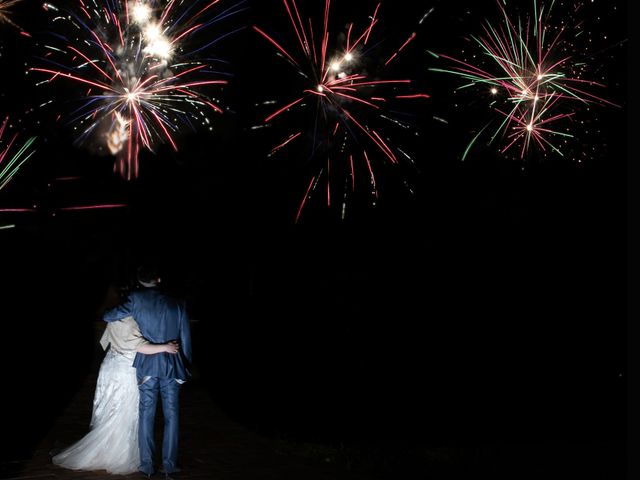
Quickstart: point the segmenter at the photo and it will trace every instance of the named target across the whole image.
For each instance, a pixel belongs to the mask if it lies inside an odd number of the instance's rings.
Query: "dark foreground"
[[[609,443],[576,445],[551,442],[544,444],[461,446],[408,445],[401,439],[389,439],[386,445],[351,445],[331,446],[291,440],[262,435],[234,421],[212,400],[202,382],[197,378],[182,390],[181,479],[253,479],[364,480],[380,478],[431,479],[472,479],[476,478],[561,479],[573,478],[610,480],[624,477],[624,454]],[[68,445],[81,437],[86,431],[91,413],[91,403],[96,376],[94,371],[86,376],[73,396],[45,431],[39,425],[32,425],[22,412],[20,420],[27,431],[42,434],[29,452],[15,453],[15,458],[5,460],[0,466],[0,479],[114,479],[105,472],[74,472],[51,465],[50,452]],[[121,478],[138,478],[137,473]],[[42,411],[33,417],[42,418]]]
[[[322,480],[425,479],[442,480],[487,478],[500,479],[566,479],[570,478],[611,480],[624,478],[625,452],[622,443],[610,438],[603,438],[601,442],[586,439],[584,443],[567,441],[549,436],[545,441],[521,442],[468,442],[439,443],[425,434],[423,443],[408,435],[384,438],[374,433],[376,422],[372,419],[371,438],[341,442],[316,442],[305,440],[298,430],[285,421],[277,428],[273,428],[274,419],[269,422],[245,418],[245,423],[238,421],[239,407],[226,410],[213,400],[216,387],[197,371],[194,379],[183,388],[181,400],[182,425],[180,460],[184,469],[181,479],[262,479],[266,480],[295,479]],[[9,428],[2,440],[15,439],[3,446],[0,478],[20,480],[53,478],[66,479],[114,479],[105,472],[74,472],[51,465],[50,453],[71,444],[86,433],[91,415],[91,407],[98,366],[103,353],[95,349],[91,363],[58,381],[59,389],[52,388],[56,379],[48,375],[41,385],[49,385],[49,390],[40,392],[40,398],[34,398],[34,388],[14,392],[12,407],[5,423]],[[263,409],[275,407],[264,391],[262,397],[253,399]],[[397,425],[391,435],[411,432],[410,425]],[[103,326],[97,321],[95,335],[99,335]],[[138,478],[137,473],[121,478]],[[310,420],[301,418],[301,425]],[[300,413],[292,411],[289,417]],[[196,323],[194,331],[200,333]]]
[[[341,478],[369,478],[365,476],[351,474],[330,463],[324,463],[280,452],[278,443],[255,434],[230,419],[214,405],[199,383],[195,382],[184,389],[182,399],[182,415],[181,460],[184,470],[180,478],[189,479],[266,479],[303,478],[313,480]],[[28,479],[35,478],[86,479],[114,479],[113,475],[103,472],[79,472],[66,470],[51,464],[49,451],[71,444],[85,433],[91,414],[91,403],[96,375],[92,374],[87,376],[71,401],[54,421],[51,427],[35,446],[27,458],[6,462],[0,468],[2,478]],[[138,478],[137,473],[121,478]]]

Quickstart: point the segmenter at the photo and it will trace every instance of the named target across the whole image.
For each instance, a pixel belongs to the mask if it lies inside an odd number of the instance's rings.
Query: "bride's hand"
[[[176,354],[179,350],[179,343],[173,341],[166,344],[165,345],[165,352],[167,353]]]

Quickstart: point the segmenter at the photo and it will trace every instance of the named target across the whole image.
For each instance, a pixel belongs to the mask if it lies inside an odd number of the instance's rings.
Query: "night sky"
[[[606,85],[592,90],[613,104],[572,101],[557,125],[574,136],[558,141],[560,153],[532,146],[521,159],[517,147],[501,153],[505,138],[487,141],[499,122],[486,84],[457,89],[468,82],[459,76],[432,70],[453,67],[442,55],[477,63],[487,61],[471,36],[480,36],[486,20],[498,25],[503,20],[496,0],[382,2],[372,40],[366,71],[372,79],[411,78],[413,91],[430,95],[383,105],[408,127],[398,129],[361,107],[363,121],[378,126],[400,161],[393,163],[357,131],[347,147],[357,154],[354,191],[339,146],[326,147],[327,127],[313,136],[315,101],[260,125],[269,114],[297,98],[306,81],[253,26],[257,26],[299,56],[299,46],[281,1],[245,1],[246,10],[211,29],[213,36],[240,29],[211,48],[228,73],[229,85],[210,89],[224,114],[209,114],[212,128],[182,128],[175,136],[177,152],[166,141],[140,153],[138,179],[126,180],[113,171],[114,157],[98,150],[96,139],[77,146],[77,124],[70,122],[86,88],[62,79],[36,86],[48,76],[25,71],[40,64],[53,28],[41,2],[26,0],[12,7],[12,20],[31,35],[0,21],[0,114],[7,114],[21,139],[36,135],[35,153],[0,192],[0,209],[27,208],[29,212],[0,212],[0,238],[3,256],[1,292],[10,353],[2,352],[17,410],[59,379],[70,392],[95,355],[91,333],[109,286],[126,287],[139,260],[159,259],[167,271],[167,287],[186,297],[199,331],[194,358],[216,401],[237,418],[266,432],[287,431],[302,438],[325,441],[394,438],[437,444],[470,444],[524,442],[624,442],[627,370],[627,136],[628,20],[627,1],[555,2],[550,20],[567,26],[572,58],[584,77]],[[377,1],[332,1],[331,31],[343,31],[350,20],[364,26]],[[506,2],[515,19],[533,10],[533,1]],[[321,26],[323,1],[298,3]],[[414,32],[416,36],[385,70],[382,62]],[[361,151],[367,148],[376,182],[374,193]],[[69,207],[118,204],[123,207],[92,210],[64,210]],[[25,358],[48,358],[45,369],[26,366]],[[303,134],[271,156],[270,151],[298,130]],[[312,178],[319,178],[297,220],[296,216]],[[464,157],[465,148],[489,121],[490,126]],[[36,390],[29,378],[46,375]]]

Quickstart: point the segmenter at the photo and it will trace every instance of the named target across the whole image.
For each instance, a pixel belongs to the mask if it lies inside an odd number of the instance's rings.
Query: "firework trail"
[[[30,71],[46,74],[48,78],[39,84],[62,80],[73,82],[78,88],[80,106],[71,113],[70,123],[77,124],[77,142],[97,141],[101,147],[116,157],[114,169],[127,179],[136,178],[139,172],[138,159],[141,150],[146,149],[152,152],[159,143],[169,143],[174,150],[178,149],[176,137],[185,126],[195,131],[197,124],[211,130],[210,113],[220,114],[224,110],[210,93],[211,87],[220,87],[228,83],[229,73],[222,71],[226,62],[207,53],[219,42],[235,32],[231,30],[216,36],[215,27],[243,11],[242,2],[223,8],[220,0],[171,0],[165,1],[79,0],[73,11],[63,11],[49,3],[44,4],[45,9],[53,13],[52,25],[56,30],[52,35],[53,41],[45,45],[46,54],[39,59],[44,66],[32,67]]]
[[[0,191],[6,186],[20,168],[35,152],[32,147],[37,137],[30,137],[24,143],[20,143],[18,137],[18,133],[14,133],[5,140],[5,132],[7,129],[9,117],[5,117],[4,121],[0,125]]]
[[[615,105],[592,91],[595,88],[603,88],[603,84],[583,78],[588,63],[576,60],[569,52],[578,49],[572,41],[582,33],[582,22],[574,26],[578,32],[569,38],[567,25],[556,26],[549,21],[554,2],[547,8],[543,5],[538,9],[534,0],[534,14],[523,18],[513,19],[499,0],[497,4],[502,14],[502,23],[495,26],[488,22],[483,27],[483,35],[471,37],[481,55],[473,55],[482,60],[475,62],[462,60],[443,54],[432,54],[451,62],[450,69],[431,68],[432,71],[454,74],[466,82],[459,89],[476,87],[490,95],[492,108],[499,113],[500,120],[499,125],[490,138],[489,144],[499,135],[503,142],[500,152],[504,154],[513,149],[517,149],[519,159],[523,159],[533,144],[543,152],[550,150],[562,155],[558,142],[566,143],[568,138],[573,136],[563,120],[572,120],[580,108],[588,109],[590,104]],[[463,160],[475,142],[488,125],[484,126],[465,149]]]
[[[0,0],[0,24],[6,24],[11,26],[19,30],[24,35],[31,36],[26,32],[11,19],[11,8],[18,3],[19,3],[23,0]]]
[[[48,205],[39,201],[34,200],[31,207],[12,207],[6,208],[0,207],[0,214],[37,213],[47,217],[54,217],[61,213],[123,209],[129,206],[125,203],[88,203],[82,200],[79,204],[62,206],[56,205]],[[67,176],[65,177],[56,177],[48,180],[46,187],[48,190],[46,197],[50,199],[55,197],[55,192],[51,187],[61,183],[69,183],[83,180],[82,176]]]
[[[300,203],[296,217],[296,223],[312,193],[320,191],[329,207],[332,203],[332,177],[338,177],[338,188],[342,188],[342,210],[344,218],[345,200],[348,192],[354,192],[359,181],[355,173],[364,169],[364,182],[374,199],[379,196],[374,164],[379,157],[394,165],[403,159],[413,163],[413,159],[390,139],[393,130],[408,131],[413,129],[409,114],[401,113],[409,104],[418,102],[430,96],[416,90],[416,82],[408,78],[387,78],[388,70],[400,63],[399,57],[411,48],[416,36],[415,31],[395,43],[375,38],[380,22],[381,3],[374,4],[368,16],[363,12],[364,23],[359,26],[351,22],[342,29],[332,25],[331,0],[325,0],[323,10],[320,15],[305,17],[296,0],[282,0],[290,34],[294,40],[292,48],[257,24],[252,27],[269,45],[295,76],[288,76],[279,72],[273,88],[289,92],[284,100],[263,102],[272,110],[264,117],[262,127],[279,122],[288,130],[270,152],[269,157],[293,144],[309,141],[309,157],[321,165],[311,179]],[[420,18],[420,24],[428,14]]]

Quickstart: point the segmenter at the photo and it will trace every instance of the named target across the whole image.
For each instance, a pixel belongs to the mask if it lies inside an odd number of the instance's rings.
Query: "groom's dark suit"
[[[154,433],[154,423],[158,398],[159,395],[162,402],[164,422],[164,430],[162,452],[162,460],[165,473],[177,472],[177,458],[179,415],[179,405],[178,398],[180,384],[187,380],[190,374],[188,367],[191,362],[191,336],[188,316],[183,302],[175,299],[154,288],[145,288],[132,292],[124,303],[104,313],[103,318],[107,322],[119,320],[132,315],[138,324],[143,336],[152,343],[166,343],[173,340],[180,342],[180,352],[176,354],[162,353],[151,355],[137,353],[133,365],[136,369],[139,384],[140,398],[139,424],[140,470],[148,475],[154,473],[153,456],[155,448]]]

